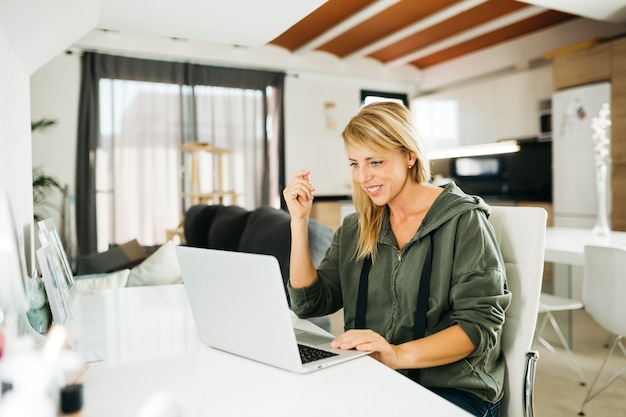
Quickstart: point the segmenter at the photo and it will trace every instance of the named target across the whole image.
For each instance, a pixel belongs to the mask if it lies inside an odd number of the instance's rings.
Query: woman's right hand
[[[313,191],[315,190],[309,180],[310,171],[306,170],[302,170],[295,173],[290,184],[283,190],[283,195],[292,219],[307,219],[311,210],[313,199]]]

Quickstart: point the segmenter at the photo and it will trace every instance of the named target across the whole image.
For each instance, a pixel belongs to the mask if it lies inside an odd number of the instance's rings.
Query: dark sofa
[[[270,207],[262,207],[251,211],[238,206],[210,205],[197,205],[190,207],[185,216],[184,227],[185,242],[188,246],[273,255],[277,258],[285,287],[289,279],[289,266],[291,237],[290,232],[290,216],[287,211]],[[333,232],[331,228],[315,220],[311,219],[309,223],[309,241],[313,262],[317,266],[321,261],[332,240]],[[327,317],[310,319],[316,324],[326,330],[330,330],[330,321]]]

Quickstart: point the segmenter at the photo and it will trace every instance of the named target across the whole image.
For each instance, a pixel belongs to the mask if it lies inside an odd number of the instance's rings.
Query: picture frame
[[[42,277],[47,295],[50,308],[52,314],[53,322],[62,325],[66,323],[73,318],[70,293],[65,276],[64,268],[52,247],[49,243],[44,243],[36,252]]]
[[[52,218],[48,218],[38,222],[39,230],[39,239],[42,246],[48,244],[61,267],[61,272],[67,288],[73,297],[74,291],[73,290],[75,282],[71,265],[66,254],[62,241]]]

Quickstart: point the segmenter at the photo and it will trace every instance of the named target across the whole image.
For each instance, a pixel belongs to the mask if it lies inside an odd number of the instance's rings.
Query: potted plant
[[[48,175],[46,175],[40,167],[33,167],[33,202],[34,218],[37,222],[46,218],[48,214],[47,210],[50,206],[47,198],[56,190],[62,193],[63,192],[63,188],[56,179]],[[57,120],[44,118],[31,123],[31,132],[34,132],[38,130],[44,130],[57,124]]]

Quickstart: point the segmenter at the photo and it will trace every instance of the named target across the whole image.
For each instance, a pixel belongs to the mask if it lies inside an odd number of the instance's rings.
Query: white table
[[[561,227],[549,227],[546,234],[545,253],[545,261],[574,266],[584,266],[585,261],[584,256],[584,247],[587,245],[596,245],[614,247],[622,247],[626,246],[626,232],[620,232],[612,231],[609,237],[597,237],[592,234],[591,229],[585,229]]]
[[[469,414],[369,357],[365,357],[305,375],[294,374],[206,347],[199,342],[183,285],[126,288],[83,293],[78,296],[74,305],[75,319],[68,326],[74,348],[92,359],[104,359],[91,365],[82,379],[84,386],[84,417],[115,416],[135,417],[151,403],[163,411],[163,403],[174,404],[189,412],[185,416],[306,416],[335,415],[390,416],[423,415],[428,416],[465,417]],[[293,317],[297,327],[317,328],[307,321]],[[156,417],[167,414],[149,414]]]
[[[549,227],[546,232],[545,253],[545,261],[554,263],[554,293],[566,297],[582,300],[582,277],[577,277],[573,270],[579,268],[579,275],[582,275],[585,262],[584,249],[585,245],[593,245],[613,247],[626,247],[626,232],[620,232],[612,231],[608,237],[598,237],[593,235],[591,229],[586,229],[563,227]],[[559,320],[559,324],[570,342],[572,342],[571,327],[571,312],[565,314],[567,320]]]
[[[573,267],[584,267],[585,262],[584,249],[585,245],[595,245],[613,247],[626,247],[626,232],[619,232],[613,231],[608,237],[598,237],[593,235],[590,229],[585,229],[561,227],[549,227],[546,232],[545,253],[545,262],[551,262],[560,265],[561,269],[555,268],[555,293],[562,296],[580,298],[581,288],[572,289],[572,271]]]

